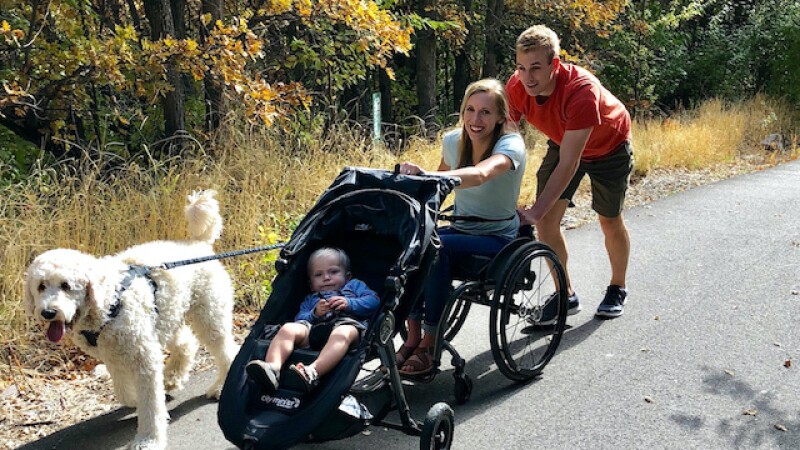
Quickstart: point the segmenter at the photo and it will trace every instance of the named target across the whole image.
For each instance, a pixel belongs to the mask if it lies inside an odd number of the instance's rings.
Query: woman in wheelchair
[[[464,269],[458,265],[469,255],[494,256],[507,244],[516,237],[520,224],[517,214],[517,203],[525,168],[526,154],[524,141],[508,117],[509,109],[503,84],[494,79],[483,79],[468,85],[461,105],[458,125],[443,136],[442,157],[437,171],[432,173],[460,177],[461,183],[455,191],[454,211],[452,225],[438,229],[442,245],[437,261],[433,265],[420,300],[410,315],[407,323],[408,337],[397,353],[396,358],[400,373],[406,375],[425,375],[433,369],[432,347],[435,343],[436,331],[451,291],[453,278],[460,275]],[[427,173],[415,163],[406,162],[400,165],[400,173],[412,175]]]

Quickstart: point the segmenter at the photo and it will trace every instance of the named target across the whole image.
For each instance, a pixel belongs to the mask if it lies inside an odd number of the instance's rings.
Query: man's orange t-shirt
[[[623,142],[631,139],[631,118],[623,103],[601,85],[598,79],[587,70],[571,64],[561,64],[556,75],[556,86],[552,94],[540,105],[535,98],[528,95],[516,72],[511,77],[506,85],[507,94],[509,99],[511,120],[517,122],[524,116],[527,122],[535,127],[560,146],[566,130],[577,130],[593,127],[590,137],[580,159],[587,161],[598,159],[610,154]]]

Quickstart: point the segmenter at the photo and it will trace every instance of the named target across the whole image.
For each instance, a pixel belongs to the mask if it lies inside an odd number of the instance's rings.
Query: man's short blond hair
[[[548,51],[549,59],[551,60],[560,54],[560,41],[556,33],[551,29],[544,25],[534,25],[522,32],[519,36],[516,42],[516,52],[525,53],[541,48],[546,48]]]

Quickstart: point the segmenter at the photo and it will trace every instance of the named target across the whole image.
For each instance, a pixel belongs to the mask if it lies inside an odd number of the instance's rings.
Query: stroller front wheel
[[[420,450],[443,450],[450,449],[453,440],[454,428],[454,415],[453,411],[447,403],[441,402],[433,405],[428,412],[423,424],[420,445]]]

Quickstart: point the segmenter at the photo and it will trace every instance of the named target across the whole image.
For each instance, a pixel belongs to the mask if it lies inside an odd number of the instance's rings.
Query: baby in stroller
[[[342,359],[348,351],[362,336],[367,327],[367,320],[380,307],[380,298],[362,281],[351,277],[349,256],[339,248],[324,247],[312,252],[308,262],[309,281],[312,293],[306,296],[294,321],[283,324],[270,344],[264,360],[252,360],[245,367],[246,373],[268,393],[276,392],[279,384],[280,370],[295,347],[312,349],[320,352],[318,358],[308,366],[300,362],[290,365],[290,370],[300,378],[309,393],[318,385],[319,378],[330,372]]]

